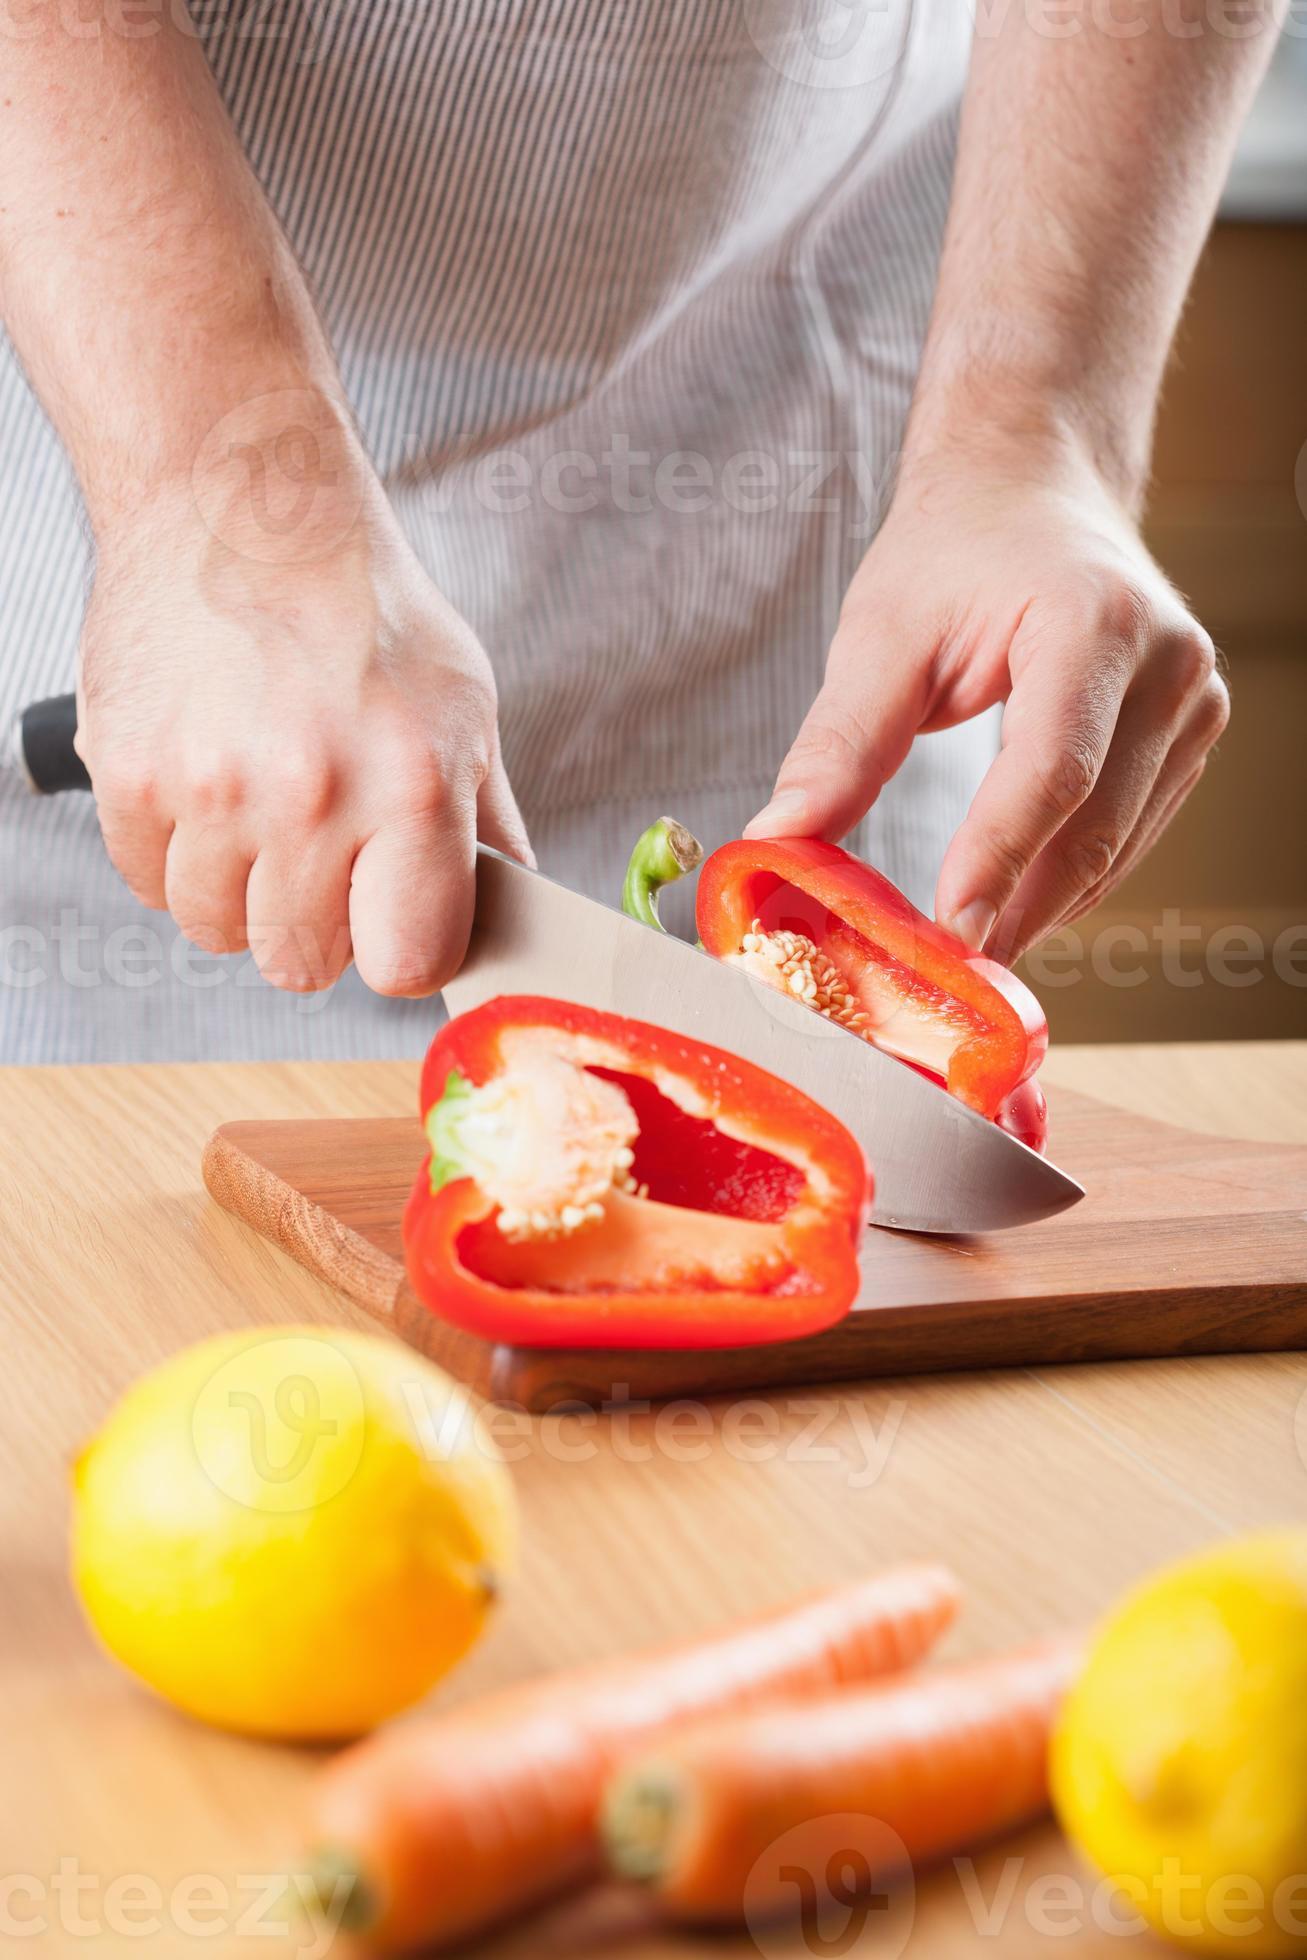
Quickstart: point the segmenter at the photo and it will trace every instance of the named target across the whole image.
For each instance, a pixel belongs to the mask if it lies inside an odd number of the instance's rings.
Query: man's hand
[[[1238,0],[1226,17],[1189,0],[1128,0],[1052,26],[1040,8],[978,9],[950,215],[932,318],[889,517],[848,592],[823,691],[778,779],[781,796],[751,829],[840,835],[870,806],[919,730],[945,727],[1005,699],[1004,744],[940,870],[936,913],[968,940],[1006,958],[1097,901],[1146,849],[1192,787],[1229,711],[1208,640],[1142,547],[1133,521],[1146,480],[1155,400],[1180,309],[1225,178],[1241,120],[1274,47],[1283,0]]]
[[[330,984],[353,953],[364,979],[383,993],[427,994],[458,966],[471,918],[475,835],[523,857],[529,847],[500,763],[491,670],[472,633],[432,587],[404,541],[352,424],[334,359],[298,266],[239,147],[184,7],[124,28],[119,8],[94,0],[83,9],[29,8],[22,35],[1,38],[0,293],[6,325],[77,469],[96,543],[96,582],[82,641],[78,743],[90,770],[108,849],[131,888],[206,949],[252,948],[267,978],[295,990]]]
[[[1003,744],[942,864],[935,915],[975,947],[988,943],[1005,960],[1099,901],[1155,839],[1200,777],[1207,753],[1226,725],[1229,704],[1210,641],[1147,554],[1132,523],[1087,469],[936,456],[927,474],[904,476],[887,521],[847,593],[823,688],[780,773],[774,803],[749,828],[753,834],[845,834],[902,763],[916,734],[953,725],[1004,699]]]
[[[194,475],[100,529],[95,587],[83,635],[79,746],[91,774],[106,844],[125,881],[145,904],[168,909],[187,938],[207,951],[252,950],[266,979],[296,991],[329,986],[353,956],[365,981],[382,994],[427,995],[457,970],[469,932],[476,836],[522,858],[530,848],[497,752],[494,683],[484,651],[414,561],[371,474],[332,433],[331,414],[304,416],[302,395],[275,394],[230,416]]]

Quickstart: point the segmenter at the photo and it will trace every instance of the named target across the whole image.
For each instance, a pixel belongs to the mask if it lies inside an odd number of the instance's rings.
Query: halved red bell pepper
[[[709,856],[700,873],[695,914],[705,948],[721,958],[739,961],[774,984],[788,984],[774,953],[787,947],[786,934],[817,949],[819,986],[824,973],[840,1018],[877,1046],[933,1073],[962,1101],[989,1118],[997,1118],[1005,1098],[1036,1071],[1047,1049],[1047,1022],[1039,1005],[1022,982],[996,962],[967,949],[955,936],[925,917],[881,874],[835,845],[812,839],[730,842]],[[800,958],[794,991],[802,996],[811,978]]]
[[[1046,1141],[1048,1110],[1041,1091],[1028,1085],[1048,1048],[1048,1025],[1037,1000],[1017,977],[923,916],[883,875],[838,847],[815,839],[728,842],[707,860],[700,874],[695,913],[705,949],[785,991],[937,1080],[954,1095],[1038,1151]],[[696,865],[702,854],[695,839],[671,818],[661,818],[642,835],[631,857],[622,903],[630,916],[658,928],[657,891]]]
[[[431,1153],[418,1175],[404,1217],[405,1260],[413,1289],[437,1314],[485,1338],[525,1345],[600,1347],[724,1347],[798,1338],[836,1323],[857,1294],[859,1249],[872,1183],[859,1146],[840,1123],[800,1091],[738,1057],[639,1021],[541,997],[500,997],[449,1023],[436,1035],[423,1068],[421,1102]]]

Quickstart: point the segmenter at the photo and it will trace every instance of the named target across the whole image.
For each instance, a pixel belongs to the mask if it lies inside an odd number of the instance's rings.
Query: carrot
[[[702,1921],[749,1920],[835,1901],[849,1905],[849,1871],[866,1880],[966,1847],[1039,1814],[1046,1806],[1049,1729],[1078,1662],[1078,1642],[1067,1639],[1041,1644],[1022,1653],[697,1724],[617,1771],[602,1799],[602,1834],[608,1862],[618,1874],[645,1882],[673,1916]]]
[[[445,1714],[401,1722],[339,1755],[318,1778],[312,1802],[310,1867],[324,1909],[344,1910],[343,1924],[376,1951],[456,1941],[519,1908],[591,1877],[601,1868],[596,1816],[603,1783],[621,1756],[667,1730],[716,1710],[811,1694],[907,1666],[922,1656],[956,1615],[959,1588],[946,1569],[912,1565],[806,1598],[780,1611],[694,1641],[525,1683]]]

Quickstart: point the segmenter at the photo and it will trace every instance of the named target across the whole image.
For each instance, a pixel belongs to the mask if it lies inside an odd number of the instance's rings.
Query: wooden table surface
[[[6,1324],[0,1426],[4,1567],[0,1611],[7,1714],[0,1752],[0,1944],[67,1954],[313,1953],[302,1929],[268,1936],[267,1875],[285,1871],[310,1753],[209,1733],[158,1704],[98,1655],[64,1577],[68,1461],[119,1391],[150,1365],[200,1335],[253,1323],[368,1324],[361,1315],[209,1203],[199,1183],[200,1145],[218,1122],[239,1117],[403,1113],[415,1093],[411,1066],[362,1064],[0,1070],[0,1292]],[[522,1569],[491,1634],[443,1693],[454,1700],[486,1686],[713,1623],[888,1560],[925,1554],[954,1564],[970,1599],[951,1651],[990,1650],[1095,1614],[1140,1572],[1216,1537],[1303,1512],[1307,1493],[1307,1356],[1274,1355],[946,1377],[782,1393],[751,1429],[718,1403],[700,1417],[567,1417],[524,1426],[512,1452],[526,1530]],[[932,1960],[985,1953],[1149,1954],[1152,1944],[1097,1925],[1092,1883],[1050,1826],[982,1859],[971,1877],[948,1869],[918,1886],[912,1930],[904,1911],[866,1951]],[[1171,1120],[1255,1138],[1307,1139],[1306,1043],[1065,1049],[1049,1058],[1048,1077]],[[649,1927],[622,1895],[562,1907],[477,1949],[477,1960],[673,1960],[692,1953],[736,1960],[760,1950],[747,1938],[672,1937]],[[764,1959],[807,1952],[801,1938],[767,1939]]]

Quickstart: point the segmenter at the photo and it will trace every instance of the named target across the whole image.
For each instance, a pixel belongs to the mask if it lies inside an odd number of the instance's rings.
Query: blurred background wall
[[[1152,549],[1215,639],[1225,659],[1233,703],[1230,726],[1196,793],[1145,863],[1073,931],[1031,954],[1025,969],[1048,1011],[1055,1040],[1142,1040],[1307,1036],[1307,24],[1293,19],[1247,129],[1219,220],[1202,261],[1163,399],[1146,529]]]

